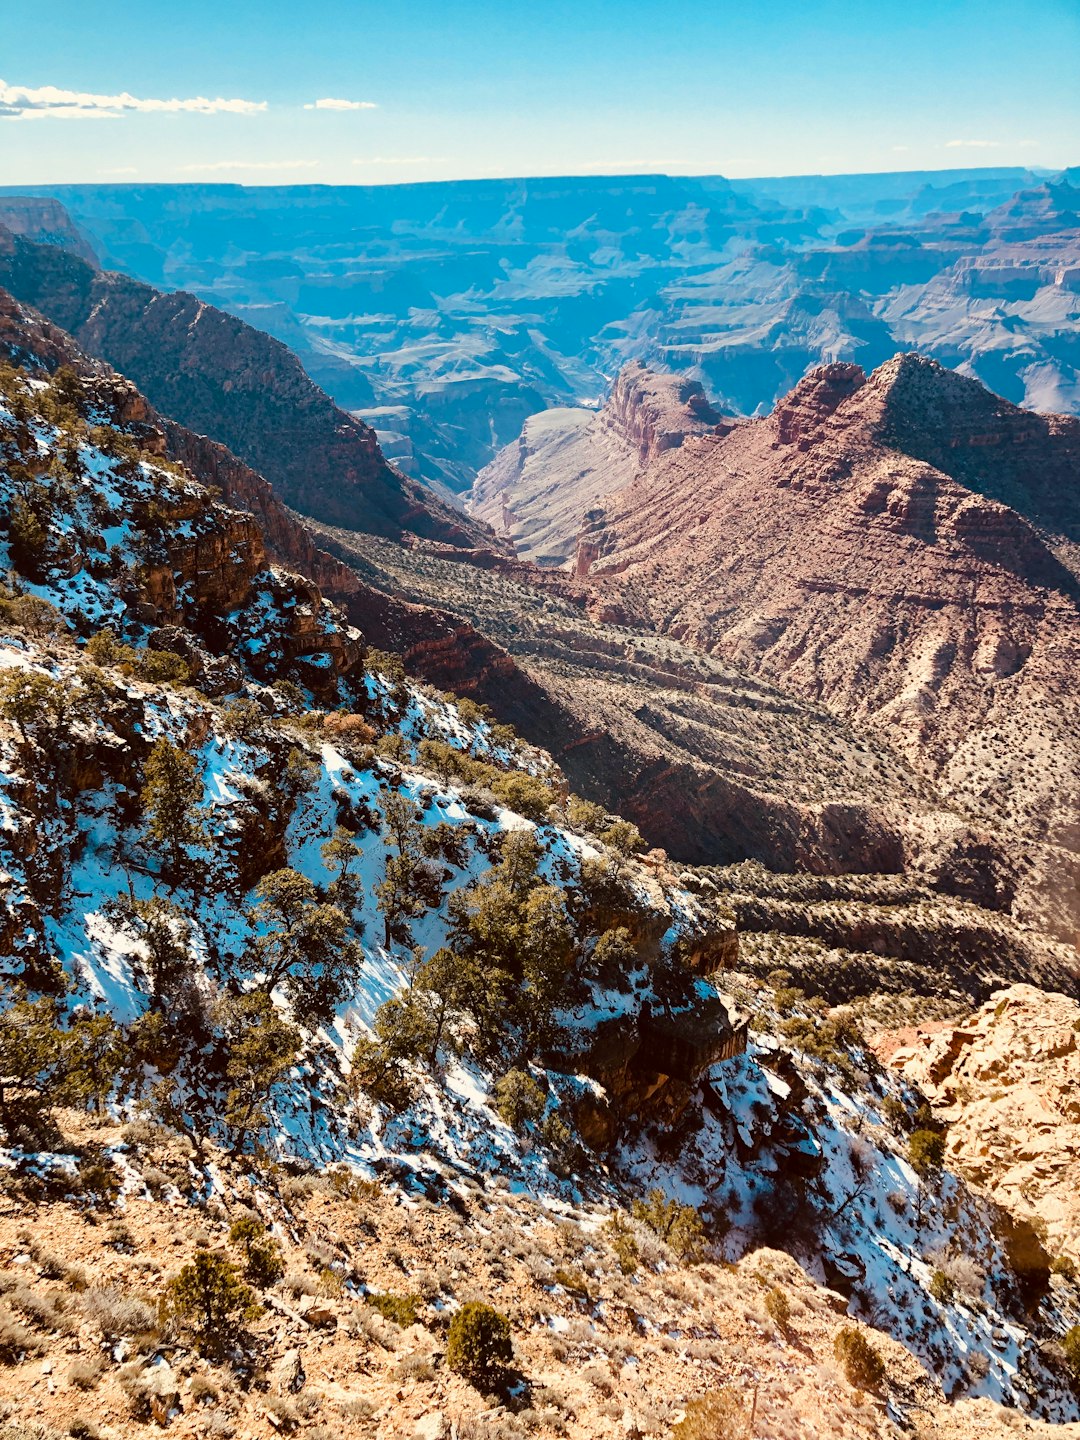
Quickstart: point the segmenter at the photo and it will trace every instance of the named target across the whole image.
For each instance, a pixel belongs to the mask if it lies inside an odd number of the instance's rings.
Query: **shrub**
[[[244,1277],[258,1288],[265,1288],[280,1279],[284,1273],[284,1266],[279,1247],[267,1233],[266,1226],[254,1214],[238,1218],[230,1228],[229,1237],[231,1242],[241,1248],[244,1256]]]
[[[521,1134],[527,1123],[539,1120],[543,1113],[546,1102],[544,1091],[535,1079],[524,1071],[514,1069],[503,1076],[494,1087],[497,1112],[510,1127]]]
[[[499,802],[509,809],[536,823],[545,822],[554,800],[554,794],[550,786],[538,778],[522,772],[514,771],[492,779],[491,788]]]
[[[834,1338],[834,1354],[841,1365],[849,1383],[860,1389],[875,1389],[884,1378],[885,1366],[878,1351],[862,1332],[851,1326],[843,1326]]]
[[[103,1368],[100,1358],[94,1357],[87,1360],[79,1360],[72,1363],[67,1372],[68,1383],[74,1387],[83,1390],[93,1389],[100,1379]]]
[[[145,649],[139,652],[138,673],[140,678],[151,683],[187,683],[191,677],[190,667],[181,656],[170,651]]]
[[[789,1298],[785,1290],[778,1286],[773,1286],[768,1292],[765,1298],[765,1308],[768,1315],[780,1329],[786,1329],[790,1321],[791,1313],[791,1307]]]
[[[446,1356],[447,1367],[481,1389],[492,1387],[498,1380],[504,1368],[513,1358],[510,1324],[506,1317],[492,1307],[481,1302],[468,1302],[454,1315],[449,1328]]]
[[[690,1206],[665,1197],[660,1189],[652,1189],[646,1201],[634,1200],[632,1211],[634,1218],[645,1224],[664,1241],[678,1257],[689,1263],[694,1263],[701,1258],[704,1242],[704,1227],[698,1213]]]
[[[910,1137],[908,1147],[908,1158],[912,1167],[919,1176],[926,1177],[941,1167],[944,1160],[945,1148],[944,1136],[935,1130],[921,1128],[915,1130]]]
[[[0,1307],[0,1363],[10,1365],[18,1364],[24,1357],[40,1355],[46,1350],[46,1344],[18,1321],[7,1309]]]
[[[952,1280],[944,1270],[936,1269],[932,1274],[929,1285],[929,1291],[932,1297],[941,1304],[950,1304],[955,1297],[956,1288]]]
[[[366,1303],[382,1317],[403,1328],[407,1328],[419,1322],[421,1297],[413,1294],[400,1296],[388,1293],[380,1294],[373,1294],[366,1295]]]
[[[1080,1382],[1080,1325],[1074,1325],[1065,1334],[1060,1342],[1066,1365],[1074,1380]]]
[[[672,1429],[673,1440],[748,1440],[751,1434],[745,1409],[739,1397],[731,1387],[724,1386],[709,1394],[690,1401],[685,1408],[683,1418]]]
[[[127,1296],[116,1290],[94,1288],[85,1292],[80,1302],[87,1319],[99,1329],[105,1339],[111,1342],[149,1331],[154,1327],[154,1316],[150,1307],[137,1298]]]
[[[74,1440],[103,1440],[103,1433],[93,1421],[83,1416],[76,1416],[68,1423],[67,1434]]]
[[[621,1273],[625,1275],[635,1274],[640,1261],[640,1249],[629,1225],[621,1214],[617,1213],[611,1217],[605,1228],[608,1239],[616,1258]]]
[[[221,1354],[227,1349],[238,1325],[255,1317],[260,1310],[249,1287],[241,1281],[232,1262],[207,1250],[202,1250],[167,1284],[164,1302],[165,1315],[192,1335],[199,1349],[206,1354]]]

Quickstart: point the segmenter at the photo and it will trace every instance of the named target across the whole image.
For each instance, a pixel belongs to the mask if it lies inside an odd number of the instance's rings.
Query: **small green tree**
[[[920,1177],[925,1177],[939,1170],[944,1162],[945,1152],[945,1137],[936,1130],[921,1128],[914,1131],[909,1138],[908,1157],[912,1167]]]
[[[629,1223],[620,1212],[615,1212],[604,1227],[607,1238],[615,1254],[621,1273],[631,1275],[635,1273],[640,1261],[640,1248]]]
[[[619,926],[604,932],[597,940],[591,956],[592,969],[603,984],[615,985],[640,963],[638,953],[633,943],[629,929]]]
[[[489,1305],[479,1302],[467,1302],[456,1312],[449,1327],[445,1362],[451,1370],[461,1375],[479,1389],[490,1389],[496,1385],[513,1356],[510,1324],[506,1317]]]
[[[15,496],[9,508],[8,523],[9,551],[12,564],[19,573],[36,582],[44,579],[49,563],[49,547],[52,507],[48,492],[42,485],[36,483],[28,487],[27,494]]]
[[[241,1250],[244,1258],[244,1276],[258,1288],[265,1288],[280,1279],[284,1272],[284,1265],[279,1247],[269,1234],[264,1223],[254,1215],[249,1214],[241,1217],[232,1224],[229,1234],[230,1241]]]
[[[103,1014],[76,1015],[62,1039],[62,1059],[65,1076],[65,1087],[73,1103],[91,1104],[97,1114],[101,1114],[108,1097],[115,1087],[125,1064],[127,1047],[123,1032],[110,1016]]]
[[[207,1250],[200,1250],[167,1285],[163,1302],[164,1318],[190,1334],[201,1353],[216,1357],[225,1354],[235,1340],[237,1328],[260,1313],[253,1292],[239,1277],[233,1263],[225,1257]]]
[[[59,634],[65,627],[63,617],[58,609],[48,601],[36,595],[26,594],[0,600],[0,616],[27,633],[36,636],[51,636]]]
[[[267,993],[258,990],[221,1000],[215,1008],[214,1019],[220,1029],[226,1050],[225,1075],[229,1086],[222,1111],[222,1119],[233,1135],[233,1154],[241,1153],[250,1135],[265,1126],[269,1120],[267,1106],[274,1087],[284,1079],[299,1056],[301,1033],[279,1015]]]
[[[65,687],[51,677],[30,671],[19,670],[0,677],[0,713],[15,725],[24,741],[54,736],[63,729],[68,710],[68,695]]]
[[[361,945],[349,935],[349,919],[337,905],[321,902],[313,881],[287,867],[265,876],[256,887],[257,902],[248,917],[253,930],[262,932],[253,934],[242,962],[248,972],[261,974],[260,988],[267,996],[281,983],[295,1011],[312,1028],[330,1022],[338,1005],[354,991],[364,959]]]
[[[1074,1325],[1065,1333],[1060,1342],[1063,1355],[1070,1374],[1075,1382],[1080,1383],[1080,1325]]]
[[[325,866],[335,876],[329,888],[329,896],[345,913],[351,915],[362,899],[363,891],[359,876],[355,872],[354,867],[358,866],[363,856],[363,846],[358,839],[356,833],[338,825],[332,837],[321,846],[321,855]]]
[[[546,1104],[546,1097],[542,1088],[533,1077],[524,1071],[516,1069],[509,1072],[497,1081],[494,1090],[496,1111],[507,1124],[518,1133],[524,1133],[526,1126],[537,1121],[542,1117]]]
[[[198,809],[205,793],[196,759],[162,737],[153,744],[144,766],[144,782],[140,798],[150,839],[165,849],[170,875],[179,879],[187,867],[187,847],[203,843],[206,837],[205,823]]]
[[[491,789],[501,804],[535,823],[546,822],[555,799],[554,793],[550,785],[536,777],[521,771],[512,771],[492,779]]]
[[[619,818],[610,824],[603,832],[603,839],[616,858],[615,862],[617,866],[633,855],[645,850],[645,842],[638,829],[633,823]]]
[[[153,1007],[159,1009],[175,1001],[189,963],[191,938],[191,923],[177,904],[156,895],[146,900],[122,896],[106,905],[106,912],[110,921],[132,938],[141,942],[144,953],[136,957],[139,968],[143,971]]]
[[[885,1374],[884,1362],[877,1350],[861,1331],[851,1326],[842,1326],[834,1340],[834,1353],[851,1385],[864,1390],[873,1390],[879,1386]]]
[[[569,824],[575,829],[596,835],[600,833],[607,820],[607,813],[603,806],[571,793],[566,802],[566,813]]]
[[[765,1308],[768,1315],[781,1330],[786,1330],[789,1324],[791,1316],[791,1306],[789,1297],[786,1291],[780,1286],[772,1286],[765,1296]]]
[[[667,1198],[661,1190],[653,1188],[645,1201],[635,1200],[632,1207],[633,1217],[648,1226],[685,1262],[694,1263],[700,1259],[704,1247],[705,1231],[700,1217],[695,1209],[674,1199]]]
[[[50,1113],[53,1105],[67,1103],[62,1031],[60,1026],[61,1008],[55,996],[30,1000],[22,989],[5,987],[0,994],[0,1122],[10,1139],[23,1129],[34,1131]]]

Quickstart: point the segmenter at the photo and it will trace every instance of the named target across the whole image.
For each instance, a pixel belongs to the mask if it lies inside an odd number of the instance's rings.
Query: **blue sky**
[[[0,184],[127,181],[240,181],[250,183],[369,183],[482,176],[645,171],[750,175],[1080,163],[1080,0],[1042,0],[1038,7],[1011,0],[749,0],[573,0],[440,0],[399,0],[393,5],[341,0],[138,0],[52,0],[46,5],[20,5],[18,26],[7,25],[0,49]]]

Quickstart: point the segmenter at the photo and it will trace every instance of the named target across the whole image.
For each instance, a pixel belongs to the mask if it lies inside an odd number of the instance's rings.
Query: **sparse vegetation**
[[[469,1302],[455,1313],[448,1332],[446,1362],[451,1369],[482,1389],[492,1388],[499,1380],[513,1356],[510,1325],[506,1317],[489,1305],[479,1302]]]
[[[861,1389],[876,1390],[885,1376],[884,1362],[876,1349],[861,1331],[851,1326],[842,1326],[834,1338],[834,1353],[851,1385]]]

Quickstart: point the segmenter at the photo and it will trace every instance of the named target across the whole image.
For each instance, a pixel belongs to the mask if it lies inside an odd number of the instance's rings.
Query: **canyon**
[[[850,359],[871,370],[900,349],[916,348],[975,377],[1011,401],[1041,410],[1077,412],[1078,238],[1074,172],[987,169],[751,180],[653,175],[464,181],[398,186],[87,185],[31,188],[30,195],[59,200],[102,263],[159,288],[188,291],[284,341],[337,403],[371,422],[388,456],[413,475],[458,492],[540,410],[598,402],[623,364],[633,359],[698,380],[719,408],[741,414],[766,412],[813,364]]]
[[[776,334],[751,407],[701,362],[680,367],[641,333],[576,359],[605,401],[584,407],[564,376],[525,395],[507,373],[447,419],[433,390],[397,395],[438,443],[411,476],[385,456],[374,424],[339,408],[357,356],[317,348],[314,329],[286,316],[301,355],[199,294],[157,290],[193,257],[155,248],[177,218],[175,188],[160,187],[154,229],[133,229],[123,193],[110,214],[0,198],[0,510],[7,576],[0,597],[1,944],[21,987],[0,1010],[4,1065],[25,1067],[38,1037],[119,1036],[129,1090],[59,1089],[45,1129],[4,1090],[0,1424],[41,1423],[54,1435],[329,1433],[386,1440],[670,1436],[718,1388],[742,1428],[801,1437],[1070,1435],[1080,1424],[1072,1349],[1080,1321],[1071,1101],[1080,996],[1079,419],[1017,404],[924,353],[885,354],[870,368]],[[417,259],[437,231],[451,253],[513,200],[524,248],[588,200],[582,247],[618,237],[619,267],[666,268],[676,253],[738,266],[728,242],[750,237],[848,294],[854,274],[960,276],[969,244],[987,261],[969,294],[1050,292],[1068,330],[1070,181],[992,173],[916,182],[538,182],[482,188],[430,219],[431,194],[405,194]],[[209,1344],[174,1305],[180,1262],[201,1255],[250,1281],[259,1303]],[[513,1335],[513,1367],[486,1394],[451,1363],[454,1316],[494,1299]],[[190,781],[185,856],[154,829],[153,765],[164,749]],[[1069,400],[1067,367],[1047,339],[1033,370],[1014,354],[1002,372],[1027,401]],[[274,218],[278,198],[199,187],[191,226],[232,235],[238,203]],[[310,240],[333,206],[353,225],[361,197],[312,192],[290,221]],[[264,986],[262,965],[296,934],[311,951]],[[157,283],[99,268],[127,246]],[[480,414],[488,421],[450,471],[444,455]],[[879,1364],[861,1373],[844,1357],[862,1342]],[[550,251],[528,283],[558,288]],[[251,1269],[251,1236],[281,1268]],[[773,382],[789,363],[798,372],[771,408]]]

